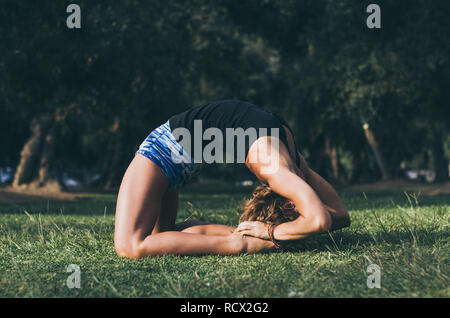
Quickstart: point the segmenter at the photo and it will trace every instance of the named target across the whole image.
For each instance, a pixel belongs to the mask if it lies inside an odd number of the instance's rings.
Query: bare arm
[[[318,196],[312,188],[303,180],[295,174],[287,169],[280,168],[280,171],[274,176],[268,179],[269,186],[277,193],[293,201],[301,215],[294,221],[283,223],[277,226],[274,233],[274,238],[278,240],[293,240],[305,238],[311,235],[325,232],[331,229],[331,216]]]
[[[306,162],[303,157],[299,154],[301,161],[301,168],[307,182],[314,190],[317,194],[329,212],[332,218],[332,225],[331,230],[336,230],[341,228],[350,226],[350,217],[344,204],[335,190],[327,181],[314,171],[308,167]]]
[[[275,228],[274,237],[277,240],[295,240],[305,238],[313,234],[325,232],[331,229],[331,216],[317,194],[311,186],[295,173],[294,165],[288,151],[284,145],[280,144],[279,148],[274,147],[273,140],[260,138],[249,150],[247,166],[261,181],[268,183],[272,190],[280,195],[293,201],[301,215],[296,220],[280,224]],[[265,239],[268,239],[268,228],[267,224],[260,222],[247,222],[240,223],[237,229],[241,233]]]
[[[273,234],[274,239],[280,241],[285,241],[303,239],[315,234],[326,232],[331,229],[332,221],[332,217],[323,203],[311,187],[303,180],[294,173],[286,169],[281,169],[274,177],[268,179],[269,186],[278,194],[293,201],[300,213],[299,217],[293,221],[279,224],[275,228]],[[269,225],[265,223],[257,221],[245,221],[238,225],[237,231],[243,234],[265,239],[270,239],[268,232]]]

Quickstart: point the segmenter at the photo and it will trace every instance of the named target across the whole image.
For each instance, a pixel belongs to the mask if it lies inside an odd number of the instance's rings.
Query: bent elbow
[[[323,232],[327,232],[331,230],[332,224],[331,216],[328,214],[326,214],[322,216],[316,218],[315,223],[315,225],[316,231],[321,233]]]

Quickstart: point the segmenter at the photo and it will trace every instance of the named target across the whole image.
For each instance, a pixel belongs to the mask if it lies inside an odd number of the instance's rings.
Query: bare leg
[[[232,234],[225,236],[206,235],[172,231],[160,233],[148,236],[140,245],[138,257],[155,256],[167,254],[176,255],[203,255],[207,254],[228,255],[235,255],[246,252],[247,244],[245,237],[237,233]]]
[[[154,228],[153,229],[152,234],[173,230],[175,226],[175,221],[178,210],[178,190],[174,189],[167,189],[163,196],[161,206],[161,210]]]
[[[138,153],[133,159],[125,173],[120,188],[116,205],[115,234],[114,239],[116,252],[120,256],[136,255],[139,244],[151,233],[156,223],[160,213],[162,197],[166,191],[168,184],[168,180],[157,165],[147,158]]]
[[[156,224],[159,218],[161,228],[170,223],[162,220],[171,220],[175,217],[170,216],[166,219],[160,217],[163,199],[167,189],[168,181],[158,166],[144,156],[136,155],[125,173],[119,192],[116,209],[115,232],[115,248],[118,255],[131,258],[168,254],[187,255],[212,254],[226,255],[243,253],[247,251],[248,242],[252,247],[255,241],[235,233],[227,235],[208,235],[170,231],[162,232],[158,229],[155,234],[150,235],[154,230]],[[261,239],[261,249],[268,244]]]
[[[167,254],[178,255],[203,255],[207,254],[226,255],[235,255],[243,253],[251,254],[275,251],[276,249],[272,242],[249,236],[243,236],[237,232],[227,235],[208,235],[179,232],[164,232],[157,234],[148,236],[141,244],[139,257],[150,256],[155,256]]]
[[[202,221],[192,220],[182,222],[175,225],[175,230],[187,233],[199,234],[220,236],[229,235],[233,233],[235,229],[235,227],[219,224],[214,224]]]

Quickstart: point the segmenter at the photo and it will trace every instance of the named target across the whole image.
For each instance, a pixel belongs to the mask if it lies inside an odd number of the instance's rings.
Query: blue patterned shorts
[[[188,183],[195,176],[198,171],[194,166],[190,157],[176,140],[172,133],[169,122],[168,120],[166,123],[153,130],[149,135],[142,143],[136,153],[138,153],[152,160],[155,164],[159,166],[169,181],[169,188],[178,188]]]

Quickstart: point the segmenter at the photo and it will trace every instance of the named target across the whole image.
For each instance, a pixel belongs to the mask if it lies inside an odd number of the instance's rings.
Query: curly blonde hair
[[[250,199],[244,203],[239,222],[250,221],[259,221],[276,225],[294,220],[300,215],[293,202],[276,193],[266,184],[261,184],[255,188]]]

